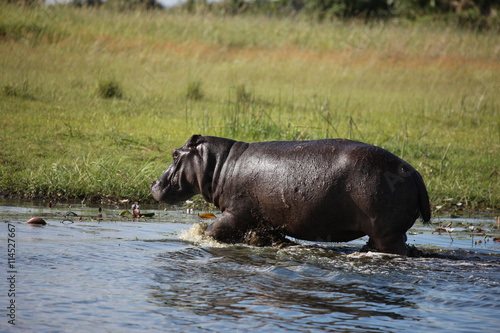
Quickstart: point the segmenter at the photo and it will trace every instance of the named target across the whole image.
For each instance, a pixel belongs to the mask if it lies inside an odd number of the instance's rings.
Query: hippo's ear
[[[196,149],[197,146],[202,143],[207,141],[200,135],[193,135],[186,143],[187,148],[191,149]]]

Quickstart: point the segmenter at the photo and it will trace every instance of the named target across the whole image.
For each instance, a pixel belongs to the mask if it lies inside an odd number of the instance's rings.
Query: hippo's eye
[[[179,156],[179,152],[178,151],[174,151],[172,155],[174,160],[178,160],[177,159]]]

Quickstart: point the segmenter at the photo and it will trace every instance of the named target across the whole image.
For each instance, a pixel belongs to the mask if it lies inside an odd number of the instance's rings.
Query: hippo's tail
[[[419,205],[420,215],[424,222],[429,222],[431,218],[430,202],[427,190],[422,177],[416,170],[411,174],[417,186],[419,198],[418,197]]]

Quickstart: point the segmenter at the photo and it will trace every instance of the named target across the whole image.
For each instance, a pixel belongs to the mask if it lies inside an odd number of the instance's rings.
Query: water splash
[[[181,230],[179,233],[179,239],[193,243],[200,246],[207,247],[226,247],[230,245],[228,244],[219,242],[213,238],[205,235],[204,233],[208,226],[208,223],[201,222],[192,225],[189,229]]]

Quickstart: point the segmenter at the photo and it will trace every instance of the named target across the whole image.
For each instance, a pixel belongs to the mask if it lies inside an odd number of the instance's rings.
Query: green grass
[[[34,197],[68,199],[130,198],[145,201],[150,199],[148,186],[170,164],[170,150],[181,146],[191,134],[217,135],[248,141],[344,137],[379,145],[406,159],[423,174],[434,206],[462,202],[468,209],[499,208],[500,91],[500,35],[494,31],[477,32],[453,29],[446,25],[412,22],[312,22],[304,18],[270,18],[258,15],[234,17],[162,12],[122,12],[62,7],[21,8],[1,4],[0,9],[0,117],[2,149],[0,153],[0,193],[30,198]]]

